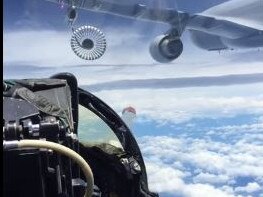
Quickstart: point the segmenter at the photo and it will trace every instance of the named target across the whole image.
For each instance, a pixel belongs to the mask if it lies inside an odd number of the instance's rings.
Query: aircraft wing
[[[133,18],[157,22],[170,24],[173,26],[185,25],[189,17],[188,13],[181,12],[171,8],[163,9],[150,8],[145,5],[141,4],[124,4],[111,2],[103,0],[77,0],[79,1],[74,1],[74,5],[78,8],[98,12],[107,13],[120,16],[129,18]],[[63,0],[63,4],[72,5],[73,0]],[[48,1],[61,4],[62,0],[46,0]]]
[[[215,6],[208,9],[203,12],[202,11],[202,15],[213,17],[223,20],[231,21],[235,23],[263,31],[263,1],[261,0],[232,0]]]
[[[230,39],[236,39],[244,37],[255,34],[256,33],[260,30],[233,22],[228,20],[220,19],[216,17],[205,16],[201,14],[196,14],[198,15],[192,15],[187,24],[186,29],[193,30],[217,36],[224,37]]]
[[[184,29],[188,29],[202,32],[211,34],[212,35],[220,36],[232,39],[234,39],[253,34],[256,29],[227,20],[225,20],[219,17],[208,16],[202,13],[193,15],[183,12],[177,10],[172,8],[165,8],[161,9],[148,7],[142,4],[129,4],[117,3],[104,0],[46,0],[55,3],[61,4],[61,2],[68,5],[73,5],[81,9],[98,12],[107,13],[115,15],[124,17],[163,23],[169,24],[177,29],[181,34]],[[257,1],[259,0],[252,0]]]
[[[201,48],[208,50],[221,50],[225,49],[246,48],[258,48],[263,46],[263,7],[262,0],[232,0],[226,2],[210,8],[201,13],[194,15],[190,17],[187,24],[186,29],[190,30],[190,34],[192,39],[195,44]]]
[[[253,36],[263,33],[263,5],[262,0],[232,0],[215,6],[210,8],[199,14],[192,16],[187,25],[187,28],[191,30],[195,30],[230,39],[234,39],[243,38],[249,36]]]

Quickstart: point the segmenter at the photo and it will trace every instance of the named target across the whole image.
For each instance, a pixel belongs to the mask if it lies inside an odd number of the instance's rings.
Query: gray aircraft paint
[[[260,30],[263,30],[263,1],[261,0],[233,0],[226,2],[213,7],[201,13],[204,16],[216,17],[218,19],[230,21],[235,23],[249,27]]]
[[[162,23],[170,24],[172,29],[178,29],[179,36],[183,33],[185,29],[190,31],[193,42],[199,47],[206,50],[216,50],[233,49],[246,48],[250,49],[263,47],[263,5],[262,0],[231,0],[213,7],[199,14],[192,14],[179,11],[174,8],[153,8],[140,4],[122,4],[105,0],[99,1],[92,1],[84,0],[76,2],[76,7],[83,9],[97,12],[113,14],[118,16],[132,18],[140,20],[145,20]],[[59,0],[47,0],[58,4]],[[67,0],[66,3],[71,4],[71,0]]]
[[[199,14],[192,16],[186,28],[189,30],[193,41],[198,47],[208,50],[221,50],[226,49],[249,48],[258,48],[263,47],[263,0],[233,0],[225,3],[220,4],[209,9]]]

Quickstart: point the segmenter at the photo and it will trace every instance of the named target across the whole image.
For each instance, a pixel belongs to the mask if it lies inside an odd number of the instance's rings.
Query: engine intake
[[[178,58],[181,54],[183,50],[183,44],[179,37],[175,37],[168,35],[161,35],[157,37],[156,37],[150,46],[150,53],[152,57],[152,58],[161,63],[168,63]]]

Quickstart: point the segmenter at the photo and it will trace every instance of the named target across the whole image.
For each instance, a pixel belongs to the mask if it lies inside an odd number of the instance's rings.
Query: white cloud
[[[211,130],[206,133],[207,136],[214,137],[219,137],[224,140],[228,139],[234,141],[236,141],[242,139],[242,143],[252,144],[263,145],[262,141],[263,137],[263,123],[261,123],[256,120],[255,119],[255,123],[251,124],[235,125],[231,125],[213,128],[211,128]]]
[[[262,124],[263,122],[263,116],[259,116],[261,117],[258,117],[256,121],[257,121],[257,124]]]
[[[213,186],[209,184],[186,184],[182,178],[185,177],[185,173],[181,171],[172,168],[168,166],[162,165],[157,165],[154,163],[147,163],[147,171],[149,175],[149,185],[151,190],[153,191],[170,193],[176,196],[178,195],[182,197],[201,197],[199,196],[206,197],[234,197],[234,195],[231,195],[229,192],[218,189]]]
[[[234,191],[233,187],[226,185],[225,185],[220,188],[220,189],[228,193],[233,194],[234,192]]]
[[[246,134],[234,143],[214,141],[210,139],[206,139],[200,136],[200,140],[185,136],[184,137],[176,136],[178,137],[158,136],[154,137],[146,136],[138,139],[142,152],[145,157],[150,186],[154,191],[165,192],[185,197],[206,196],[245,196],[244,192],[249,193],[259,191],[263,189],[260,185],[260,181],[263,176],[263,145],[257,144],[260,139],[256,139],[255,143],[246,142]],[[258,182],[251,183],[244,187],[238,187],[238,177],[251,177]],[[263,132],[260,128],[257,132]],[[236,189],[233,185],[237,185]],[[174,162],[178,165],[173,165]]]
[[[210,185],[206,184],[191,184],[187,186],[184,192],[186,197],[220,197],[234,197],[235,195],[230,194],[222,190],[216,188]]]
[[[261,187],[258,183],[254,182],[251,182],[253,183],[248,183],[246,186],[242,187],[236,187],[235,190],[237,192],[243,192],[250,193],[257,192],[263,189]]]
[[[263,83],[263,74],[261,73],[259,74],[233,75],[216,76],[210,77],[212,76],[198,77],[175,78],[159,79],[147,79],[125,80],[120,80],[109,82],[100,83],[84,86],[91,91],[111,90],[130,89],[170,89],[181,88],[198,87],[196,88],[205,87],[227,86],[234,85]]]
[[[78,58],[75,57],[70,48],[70,33],[51,31],[19,31],[17,32],[10,32],[4,33],[3,42],[3,60],[5,64],[12,64],[24,63],[28,65],[49,66],[59,65],[63,65],[67,63],[85,63]]]
[[[112,64],[125,63],[129,58],[130,63],[135,62],[139,63],[153,62],[149,54],[145,55],[138,53],[138,49],[142,50],[149,47],[146,42],[145,45],[141,44],[144,47],[138,47],[141,42],[140,37],[143,36],[129,32],[122,37],[115,31],[107,37],[108,44],[106,54],[98,61],[88,61],[78,58],[73,52],[70,47],[71,31],[66,32],[64,31],[58,31],[44,30],[40,31],[29,30],[25,31],[20,31],[4,32],[4,38],[3,36],[4,43],[3,47],[4,55],[4,64],[19,64],[23,63],[28,65],[47,66],[54,66],[59,67],[63,66],[84,65],[105,64]],[[130,42],[126,42],[128,38]],[[116,58],[116,54],[118,54],[118,58]],[[122,51],[123,49],[126,53]]]
[[[183,172],[165,165],[159,165],[155,163],[146,163],[147,169],[148,174],[150,174],[149,180],[149,184],[152,190],[160,192],[169,192],[169,193],[173,192],[180,191],[183,186],[184,188],[184,182],[182,179],[183,176],[185,176]]]
[[[117,112],[121,112],[124,107],[128,105],[131,105],[135,107],[139,116],[142,116],[147,119],[152,119],[161,123],[167,122],[174,123],[178,123],[188,121],[194,118],[212,118],[214,119],[222,117],[233,117],[239,114],[250,114],[261,115],[263,112],[263,96],[255,96],[247,97],[235,96],[223,97],[221,90],[224,88],[204,88],[208,93],[211,89],[211,95],[202,94],[202,88],[198,89],[190,88],[191,89],[178,90],[174,89],[168,90],[147,90],[143,89],[139,90],[103,91],[95,93],[98,96],[110,104]],[[227,94],[227,91],[231,91],[235,94],[236,87],[225,88],[225,91],[223,95]],[[258,85],[259,89],[262,86]],[[247,89],[243,89],[244,92]]]
[[[196,183],[209,183],[214,184],[221,183],[219,184],[226,183],[229,181],[229,177],[226,175],[218,175],[207,173],[201,173],[197,175],[198,176],[193,177],[193,181]]]

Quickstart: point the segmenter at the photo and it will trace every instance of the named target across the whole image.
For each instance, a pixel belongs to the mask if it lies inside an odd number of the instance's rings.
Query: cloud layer
[[[167,192],[175,196],[185,197],[212,196],[246,196],[251,195],[255,197],[263,192],[263,168],[263,146],[262,142],[263,128],[263,123],[255,125],[245,125],[235,126],[235,131],[233,134],[233,128],[228,127],[222,128],[217,128],[217,136],[221,138],[221,132],[229,133],[229,138],[240,133],[238,140],[233,143],[227,140],[223,141],[218,139],[217,141],[213,140],[211,134],[207,130],[207,135],[196,138],[188,137],[186,133],[175,137],[161,136],[143,137],[139,139],[140,146],[146,161],[149,178],[150,188],[155,191],[162,192]],[[248,177],[243,187],[239,177]]]
[[[120,89],[156,89],[175,88],[198,87],[221,86],[225,86],[238,84],[263,83],[263,73],[257,73],[259,74],[254,74],[232,75],[218,76],[208,77],[210,76],[202,77],[175,78],[157,79],[148,79],[126,80],[112,81],[110,82],[94,84],[95,85],[84,86],[91,91],[111,90]]]
[[[116,111],[121,112],[124,107],[128,105],[131,105],[135,107],[139,115],[145,119],[151,119],[160,123],[175,123],[186,122],[196,118],[210,118],[214,119],[222,117],[234,117],[240,114],[263,114],[263,97],[259,93],[263,88],[263,86],[247,85],[246,88],[243,86],[235,86],[211,88],[198,88],[176,89],[162,89],[158,90],[154,89],[128,90],[130,89],[124,90],[105,91],[97,92],[96,95],[104,99],[107,103],[111,103],[111,105]],[[255,88],[253,93],[251,88]],[[223,90],[225,94],[221,94]]]

